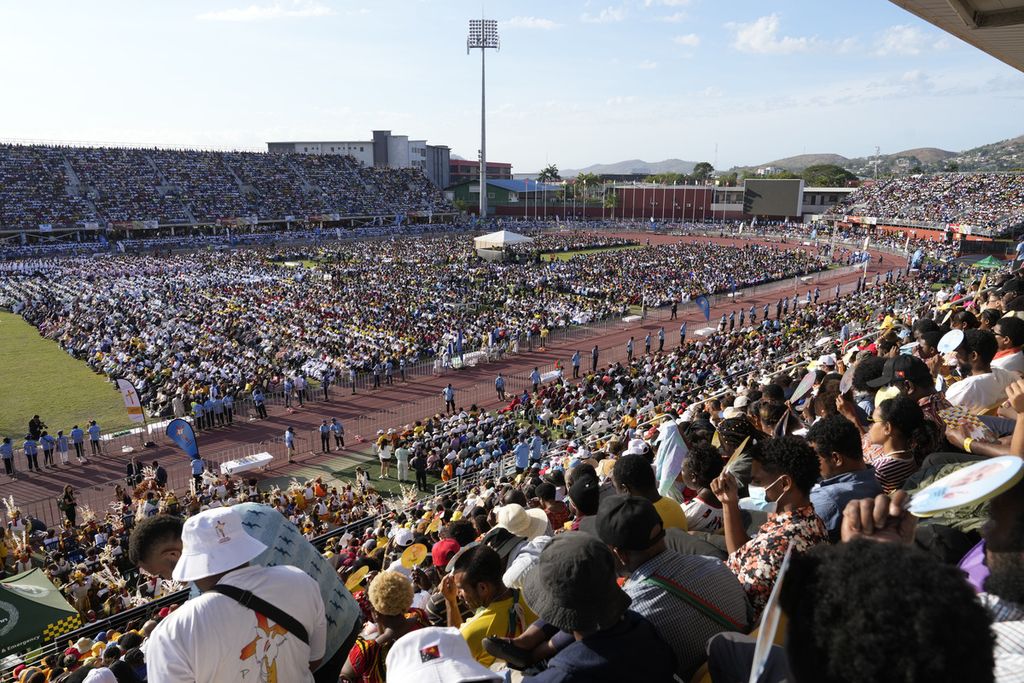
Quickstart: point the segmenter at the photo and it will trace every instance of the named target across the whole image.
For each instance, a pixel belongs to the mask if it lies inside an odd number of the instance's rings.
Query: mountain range
[[[932,147],[915,148],[888,154],[880,154],[877,158],[877,172],[881,175],[893,173],[930,172],[949,170],[974,171],[1004,171],[1024,168],[1024,135],[958,152]],[[728,170],[740,173],[766,167],[772,167],[797,173],[810,166],[824,164],[836,164],[861,177],[874,176],[876,159],[872,156],[850,158],[835,153],[799,154],[751,166],[738,166]],[[582,172],[606,175],[677,173],[692,173],[695,162],[675,159],[653,162],[634,159],[607,164],[594,164],[581,169],[568,169],[560,171],[563,177],[570,178]]]

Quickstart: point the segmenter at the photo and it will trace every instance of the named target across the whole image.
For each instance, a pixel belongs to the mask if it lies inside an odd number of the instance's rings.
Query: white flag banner
[[[132,383],[124,379],[118,379],[116,382],[118,389],[122,396],[130,421],[137,423],[143,423],[145,419],[138,392]]]

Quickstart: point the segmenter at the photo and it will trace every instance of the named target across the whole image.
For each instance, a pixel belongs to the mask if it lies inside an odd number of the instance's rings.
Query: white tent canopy
[[[515,244],[526,243],[533,242],[532,238],[505,230],[495,232],[474,238],[474,247],[477,249],[500,249]]]

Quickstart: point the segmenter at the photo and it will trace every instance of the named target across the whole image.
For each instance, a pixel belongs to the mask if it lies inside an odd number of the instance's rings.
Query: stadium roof
[[[949,33],[1019,70],[1024,72],[1024,0],[890,0],[895,4]]]
[[[546,191],[555,192],[562,189],[561,185],[546,183],[541,183],[531,180],[511,180],[489,179],[486,183],[491,186],[495,186],[508,191],[515,192],[539,192]]]

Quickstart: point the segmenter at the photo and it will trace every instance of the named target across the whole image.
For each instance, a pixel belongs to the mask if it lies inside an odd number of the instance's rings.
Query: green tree
[[[537,178],[538,182],[545,182],[560,181],[561,177],[556,164],[550,164],[542,169]]]
[[[737,173],[734,171],[720,175],[718,179],[720,186],[730,187],[737,185],[738,179]]]
[[[959,165],[956,161],[951,161],[946,164],[945,170],[949,172],[955,172],[959,171]]]
[[[454,207],[457,211],[461,213],[465,213],[468,208],[468,204],[465,200],[459,199],[454,199],[452,203]]]
[[[851,181],[855,181],[858,177],[849,171],[835,164],[822,164],[818,165],[813,165],[805,168],[802,174],[806,184],[810,186],[827,187],[842,187],[847,185]]]
[[[711,176],[715,169],[709,162],[700,162],[696,164],[692,173],[692,177],[697,180],[704,180]]]
[[[592,195],[601,184],[601,179],[597,174],[589,173],[579,173],[576,177],[574,182],[577,189],[580,189],[580,196],[585,200]]]
[[[615,187],[611,187],[609,191],[604,191],[604,196],[603,203],[605,208],[611,210],[611,218],[614,219],[616,214],[616,210],[620,204],[620,197]]]
[[[648,175],[644,182],[653,183],[657,183],[666,185],[677,184],[684,184],[690,179],[686,174],[670,172]]]

